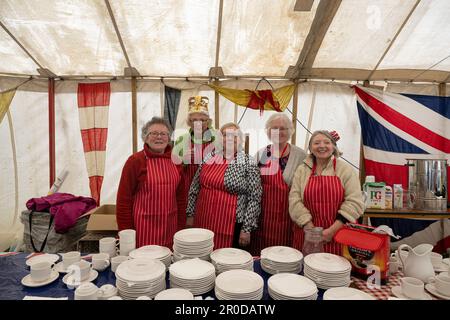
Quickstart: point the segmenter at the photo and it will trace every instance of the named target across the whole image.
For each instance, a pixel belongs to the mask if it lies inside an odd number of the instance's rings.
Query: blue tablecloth
[[[28,254],[22,253],[14,255],[0,256],[0,300],[22,300],[25,296],[60,297],[68,297],[70,301],[74,299],[74,290],[69,288],[63,283],[62,279],[65,274],[60,274],[59,278],[52,283],[42,287],[32,288],[23,286],[21,283],[22,278],[29,274],[29,268],[25,262]],[[115,275],[109,266],[105,271],[99,273],[98,278],[92,282],[99,287],[105,284],[111,284],[115,285],[116,281]],[[262,276],[264,280],[264,291],[263,300],[267,300],[271,299],[268,293],[267,280],[271,275],[262,270],[260,264],[260,260],[256,258],[254,265],[254,271]],[[210,297],[216,298],[213,290],[203,295],[203,298]],[[319,299],[322,299],[324,291],[319,289]],[[168,273],[167,274],[167,288],[169,288]]]

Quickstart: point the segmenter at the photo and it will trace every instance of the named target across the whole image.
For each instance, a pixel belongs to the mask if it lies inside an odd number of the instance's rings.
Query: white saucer
[[[438,266],[434,266],[433,264],[434,271],[437,272],[445,272],[449,270],[449,266],[445,263],[443,262]]]
[[[402,292],[401,286],[396,286],[392,288],[392,293],[397,297],[402,299],[413,300],[432,300],[432,297],[428,294],[425,291],[423,294],[423,298],[421,299],[412,299],[404,295]]]
[[[22,285],[29,287],[40,287],[51,283],[55,281],[59,277],[59,273],[56,271],[52,270],[50,277],[50,278],[44,281],[40,282],[36,282],[32,280],[31,275],[30,273],[21,280]]]
[[[425,285],[425,289],[433,295],[440,298],[447,300],[450,300],[450,296],[443,295],[443,294],[438,292],[436,289],[434,284],[432,283],[430,283]]]
[[[63,277],[63,283],[70,287],[76,288],[77,287],[81,284],[86,283],[88,283],[95,280],[98,276],[98,272],[96,270],[92,269],[91,268],[90,274],[88,279],[84,280],[80,283],[76,284],[75,283],[72,279],[73,279],[71,275],[67,274]]]

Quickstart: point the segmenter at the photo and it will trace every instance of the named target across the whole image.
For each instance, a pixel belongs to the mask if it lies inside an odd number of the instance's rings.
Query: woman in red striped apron
[[[269,138],[273,143],[259,151],[257,155],[258,163],[261,170],[261,176],[263,191],[260,220],[259,221],[258,228],[254,233],[253,240],[249,251],[255,256],[259,256],[262,249],[272,246],[292,246],[292,228],[293,224],[288,212],[288,200],[291,183],[295,170],[302,162],[306,157],[306,153],[301,149],[288,143],[288,142],[294,131],[291,120],[284,114],[275,113],[270,117],[266,123],[266,131]]]
[[[330,132],[323,130],[313,133],[309,142],[309,149],[311,153],[298,168],[295,174],[289,197],[289,209],[291,217],[296,224],[294,225],[293,246],[302,251],[304,239],[304,233],[302,228],[323,227],[324,252],[341,255],[341,246],[333,241],[333,236],[347,221],[354,222],[363,214],[363,203],[357,171],[348,164],[337,158],[341,155],[335,142],[340,138],[335,131]]]
[[[119,230],[136,229],[136,247],[153,244],[172,248],[174,234],[177,230],[177,191],[181,178],[181,168],[172,162],[172,149],[169,144],[171,132],[169,126],[165,120],[161,118],[154,117],[151,121],[147,122],[142,129],[142,137],[144,141],[144,149],[130,156],[123,169],[118,191],[116,214]]]
[[[259,169],[256,164],[243,152],[241,147],[242,135],[239,128],[236,124],[225,124],[221,129],[223,137],[223,151],[216,150],[208,155],[200,166],[195,176],[190,189],[187,210],[188,224],[195,227],[208,229],[214,232],[214,249],[228,247],[247,247],[250,243],[250,233],[257,227],[257,223],[260,212],[260,205],[262,190]]]

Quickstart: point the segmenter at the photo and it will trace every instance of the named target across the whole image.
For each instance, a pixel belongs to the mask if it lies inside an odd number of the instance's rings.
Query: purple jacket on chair
[[[33,198],[27,201],[26,205],[29,210],[40,212],[49,212],[54,217],[55,231],[58,233],[65,233],[76,224],[77,219],[83,214],[96,207],[96,203],[94,199],[89,197],[76,196],[66,193],[55,193],[48,196],[37,198]]]

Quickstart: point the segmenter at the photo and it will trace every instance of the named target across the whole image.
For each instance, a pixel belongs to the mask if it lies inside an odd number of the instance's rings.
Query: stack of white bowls
[[[230,270],[239,269],[243,269],[253,271],[253,258],[251,254],[244,250],[233,248],[223,248],[215,250],[211,253],[210,257],[212,262],[216,269],[217,274]]]
[[[155,245],[147,245],[134,250],[130,252],[129,256],[134,259],[138,258],[142,258],[155,259],[161,261],[167,268],[171,265],[172,253],[170,249],[166,247]]]
[[[197,258],[193,258],[195,259],[181,260],[172,264],[169,268],[170,280],[170,288],[183,288],[188,290],[195,295],[201,295],[208,292],[214,288],[215,274],[215,268],[211,263]]]
[[[138,259],[133,259],[122,262],[117,268],[115,275],[116,275],[116,285],[119,294],[123,299],[130,300],[134,300],[141,296],[146,296],[153,298],[158,293],[166,288],[165,276],[166,274],[166,266],[160,261],[155,259],[137,258]]]
[[[316,283],[317,286],[322,289],[328,289],[336,287],[348,287],[351,282],[350,278],[351,270],[351,265],[349,261],[340,256],[328,253],[313,253],[305,257],[304,262],[304,275]]]
[[[315,283],[309,279],[303,276],[297,274],[287,273],[280,273],[270,277],[268,281],[268,291],[270,296],[275,300],[316,300],[317,298],[318,289]]]
[[[264,282],[263,278],[255,272],[247,270],[230,270],[224,272],[217,276],[215,286],[215,294],[218,300],[261,300],[263,296]]]
[[[132,229],[126,229],[124,230],[123,230],[118,233],[119,237],[119,244],[120,248],[119,251],[121,256],[128,256],[130,252],[136,248],[136,231]]]
[[[302,268],[303,254],[299,251],[293,248],[285,246],[273,246],[263,249],[261,252],[261,268],[266,272],[270,274],[285,273],[292,273],[299,274]]]
[[[174,236],[173,255],[173,261],[176,262],[185,259],[189,259],[198,258],[206,261],[210,261],[210,255],[213,250],[214,244],[214,233],[208,229],[194,228],[179,230]]]

